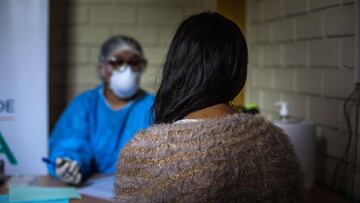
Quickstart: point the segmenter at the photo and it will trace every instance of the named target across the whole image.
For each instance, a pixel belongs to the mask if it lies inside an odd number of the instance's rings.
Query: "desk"
[[[304,202],[307,203],[318,203],[322,202],[331,203],[343,203],[350,202],[345,199],[344,198],[329,191],[320,187],[318,187],[306,192],[304,196],[305,200]],[[36,185],[39,186],[54,186],[63,187],[67,185],[49,176],[38,176],[40,177],[36,177]],[[93,197],[85,195],[81,195],[82,198],[79,200],[71,200],[71,203],[109,203],[109,201],[103,200]],[[8,193],[7,188],[7,184],[3,184],[0,188],[0,194],[6,194]],[[94,176],[97,177],[99,176]]]
[[[60,181],[55,179],[50,176],[39,176],[37,177],[36,178],[36,186],[43,186],[66,187],[67,185]],[[79,200],[71,200],[71,203],[109,203],[109,201],[104,200],[89,196],[85,195],[81,195],[81,199]],[[7,194],[8,192],[7,184],[3,184],[0,188],[0,194]]]

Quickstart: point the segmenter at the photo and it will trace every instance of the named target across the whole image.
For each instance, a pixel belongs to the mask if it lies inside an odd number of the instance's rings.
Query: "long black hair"
[[[176,31],[169,48],[163,68],[162,79],[159,89],[156,96],[153,108],[155,115],[155,123],[170,123],[183,118],[190,113],[203,108],[222,103],[226,103],[232,100],[242,89],[246,81],[248,53],[245,38],[236,24],[219,14],[212,12],[203,12],[191,16],[184,20]]]

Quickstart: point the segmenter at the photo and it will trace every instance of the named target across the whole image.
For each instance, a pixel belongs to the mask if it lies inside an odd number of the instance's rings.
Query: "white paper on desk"
[[[115,177],[113,176],[106,176],[108,177],[103,177],[90,180],[86,182],[86,186],[83,187],[78,189],[78,192],[81,194],[99,198],[111,201],[114,201],[113,190],[114,192],[114,183]]]

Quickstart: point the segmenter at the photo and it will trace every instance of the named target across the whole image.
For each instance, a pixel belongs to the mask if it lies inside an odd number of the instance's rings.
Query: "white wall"
[[[289,101],[290,115],[297,118],[307,119],[317,124],[317,160],[318,172],[316,177],[319,183],[330,187],[335,165],[344,151],[348,137],[348,130],[345,124],[344,114],[342,108],[345,99],[355,87],[354,80],[354,58],[355,8],[353,0],[248,0],[248,10],[247,15],[248,21],[247,34],[250,52],[249,79],[247,86],[247,102],[258,102],[263,112],[274,118],[278,109],[272,103],[281,99]],[[355,188],[355,193],[360,200],[360,173],[357,173]],[[349,182],[343,181],[338,188],[344,191],[349,189]],[[345,173],[351,171],[347,168]]]

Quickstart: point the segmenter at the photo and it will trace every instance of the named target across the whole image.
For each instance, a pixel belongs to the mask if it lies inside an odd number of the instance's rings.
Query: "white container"
[[[281,128],[289,137],[295,149],[295,153],[296,153],[299,159],[302,170],[305,176],[305,189],[307,190],[311,189],[314,185],[315,158],[315,124],[305,121],[298,122],[289,120],[288,102],[284,101],[279,101],[273,104],[280,107],[279,112],[279,116],[280,120],[273,123]]]
[[[314,185],[314,175],[315,165],[314,167],[315,159],[315,125],[309,122],[304,121],[302,122],[288,122],[286,119],[281,121],[275,121],[274,124],[281,128],[289,137],[295,149],[295,151],[299,159],[302,170],[305,176],[305,189],[307,190],[311,189]]]

